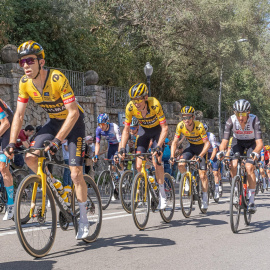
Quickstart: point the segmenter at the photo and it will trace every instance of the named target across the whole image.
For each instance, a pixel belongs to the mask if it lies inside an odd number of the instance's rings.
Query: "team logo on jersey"
[[[63,97],[67,97],[73,94],[70,92],[68,93],[63,95]],[[66,90],[66,89],[65,88],[65,90]],[[65,92],[65,91],[64,90],[64,92]]]
[[[184,128],[184,124],[183,123],[180,125],[180,129],[183,129]]]
[[[151,106],[151,107],[154,111],[158,106],[156,104],[155,106]]]
[[[23,76],[21,80],[23,82],[21,83],[26,83],[28,80],[29,79],[25,76]]]
[[[132,107],[131,103],[128,109],[130,112],[133,110],[133,105]]]
[[[199,130],[201,129],[201,126],[197,126],[196,129]]]
[[[53,82],[57,82],[59,80],[60,76],[62,77],[61,73],[60,75],[56,74],[54,74],[52,78]]]
[[[34,96],[38,96],[37,92],[33,92]]]
[[[44,96],[49,96],[49,92],[44,92]]]

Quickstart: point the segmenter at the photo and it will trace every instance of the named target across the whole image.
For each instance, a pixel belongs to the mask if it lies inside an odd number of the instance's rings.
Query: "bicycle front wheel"
[[[148,221],[150,209],[150,199],[148,186],[146,186],[146,191],[144,186],[148,184],[144,177],[142,173],[139,173],[135,176],[132,187],[131,207],[131,211],[133,218],[135,224],[138,229],[143,230],[145,227]]]
[[[53,245],[55,239],[56,233],[57,223],[56,208],[51,190],[47,183],[46,186],[45,211],[43,217],[41,213],[42,209],[42,193],[37,193],[35,200],[32,204],[32,199],[33,187],[36,182],[41,189],[41,180],[40,176],[34,175],[30,175],[23,180],[20,184],[17,191],[15,202],[15,211],[14,215],[17,234],[22,245],[28,254],[34,257],[42,257],[46,255],[50,250]],[[29,218],[28,222],[25,226],[22,221],[27,215]],[[29,215],[31,207],[34,204],[33,212],[31,218]],[[48,207],[48,201],[50,201],[50,207]]]
[[[201,212],[201,213],[206,214],[208,209],[204,209],[202,208],[203,192],[202,187],[202,183],[199,177],[199,180],[197,187],[197,190],[199,195],[198,198],[198,202],[199,208]],[[209,193],[209,189],[207,189],[207,193],[208,199],[207,197],[208,202],[207,203],[209,207],[209,199],[210,195]],[[196,176],[198,177],[200,176]]]
[[[129,170],[126,170],[121,177],[119,187],[119,192],[121,203],[123,207],[123,208],[127,213],[131,213],[131,195],[133,176],[133,171]]]
[[[84,175],[84,179],[86,183],[87,187],[87,217],[89,224],[90,222],[89,232],[88,236],[84,239],[83,240],[83,241],[88,243],[93,242],[97,239],[101,229],[102,221],[102,206],[100,197],[98,189],[96,184],[92,178],[88,175]],[[78,203],[76,197],[75,188],[72,195],[72,210],[74,214],[75,212],[78,218],[80,214]],[[75,224],[75,232],[77,235],[77,232],[78,224]]]
[[[164,182],[164,186],[166,197],[167,204],[165,209],[161,210],[160,209],[160,214],[163,220],[163,221],[167,223],[171,221],[174,214],[175,208],[175,193],[174,186],[171,175],[167,173],[165,173],[164,176],[165,181]]]
[[[232,182],[230,198],[230,219],[231,231],[232,229],[233,233],[237,233],[239,224],[241,208],[241,203],[240,199],[241,195],[241,179],[239,175],[237,175],[233,178]]]
[[[244,209],[244,217],[245,223],[247,226],[250,225],[252,216],[253,215],[246,210],[248,209]]]
[[[181,210],[185,218],[191,217],[190,216],[192,210],[193,194],[193,190],[191,182],[191,175],[188,173],[184,173],[182,176],[179,187],[180,201]]]
[[[109,206],[113,193],[113,185],[112,178],[110,172],[111,171],[105,170],[100,175],[97,182],[98,189],[99,191],[102,204],[102,210],[104,210]]]

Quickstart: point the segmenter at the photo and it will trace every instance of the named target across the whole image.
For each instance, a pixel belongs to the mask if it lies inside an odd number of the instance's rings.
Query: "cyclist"
[[[222,158],[224,154],[224,151],[227,147],[228,141],[232,130],[233,135],[232,146],[232,155],[239,151],[240,155],[244,155],[244,150],[247,149],[247,155],[248,157],[245,166],[247,174],[248,188],[248,192],[249,200],[248,209],[249,213],[256,213],[256,207],[254,201],[255,190],[256,186],[255,167],[254,165],[256,160],[258,160],[260,156],[260,152],[263,147],[262,134],[259,120],[257,116],[250,113],[251,104],[246,99],[240,99],[235,102],[233,106],[234,114],[227,120],[224,131],[224,137],[220,146],[220,151],[217,155],[218,158]],[[237,160],[233,159],[231,168],[232,176],[235,177],[237,170]]]
[[[181,109],[181,112],[183,121],[179,122],[177,126],[175,136],[171,148],[171,158],[170,158],[172,165],[175,161],[175,153],[177,146],[178,141],[182,133],[185,136],[190,144],[184,151],[180,157],[180,159],[186,160],[190,160],[197,154],[197,160],[200,164],[199,171],[200,178],[202,182],[203,198],[202,205],[202,209],[208,209],[208,180],[206,172],[207,168],[206,164],[207,156],[207,152],[211,145],[209,141],[205,130],[203,124],[199,121],[195,120],[195,109],[191,106],[186,106]],[[182,175],[186,171],[184,163],[179,163],[179,170]],[[189,188],[188,186],[184,188]]]
[[[208,137],[208,139],[211,145],[208,151],[209,162],[210,162],[212,166],[215,184],[215,191],[214,198],[217,199],[219,198],[219,182],[221,177],[220,173],[219,163],[216,157],[216,155],[218,151],[218,144],[216,138],[214,134],[210,132],[208,132],[208,128],[207,124],[203,124],[204,127]]]
[[[269,183],[270,175],[269,162],[270,156],[269,149],[270,151],[270,146],[268,145],[266,145],[265,148],[265,159],[266,171],[268,179],[268,185]]]
[[[31,142],[30,147],[38,148],[43,147],[45,140],[50,140],[50,144],[44,149],[54,154],[61,148],[61,142],[66,138],[68,139],[69,157],[69,164],[71,173],[71,177],[74,183],[80,211],[80,219],[76,239],[82,239],[87,237],[90,225],[87,218],[87,187],[83,177],[83,160],[85,144],[83,139],[85,136],[84,112],[80,105],[77,103],[72,89],[67,78],[58,70],[44,68],[45,62],[45,54],[41,45],[34,41],[30,40],[21,44],[17,49],[20,66],[24,69],[25,74],[21,79],[19,85],[19,94],[17,103],[17,107],[12,124],[10,140],[5,153],[10,158],[12,158],[16,140],[21,129],[29,96],[48,113],[49,117],[48,121],[38,132],[35,136],[35,139]],[[37,162],[37,157],[27,152],[25,160],[28,166],[36,173],[38,165]],[[35,150],[34,155],[40,152]]]
[[[153,142],[151,147],[152,149],[152,157],[156,156],[158,163],[161,164],[162,160],[163,145],[168,132],[168,128],[165,117],[160,103],[155,97],[148,97],[148,87],[143,83],[139,83],[133,85],[129,90],[129,95],[131,100],[126,107],[126,113],[125,126],[122,134],[121,147],[118,155],[123,158],[126,152],[125,147],[129,137],[130,127],[133,116],[138,119],[140,127],[138,133],[139,136],[137,140],[137,153],[146,153],[149,147],[151,138]],[[156,172],[156,178],[159,185],[159,202],[158,209],[164,209],[166,206],[166,196],[164,186],[164,169],[160,164],[159,166],[153,157],[153,162]],[[140,173],[142,166],[142,159],[137,158],[136,163],[136,168]]]
[[[263,181],[263,187],[265,190],[266,186],[266,177],[264,169],[266,165],[266,158],[270,159],[269,158],[268,153],[265,148],[264,146],[260,153],[260,157],[258,161],[260,162],[260,166],[259,171],[262,177]]]
[[[9,220],[13,217],[14,213],[14,200],[13,202],[14,192],[13,179],[11,174],[9,170],[9,163],[7,167],[6,164],[6,157],[4,154],[0,154],[0,172],[2,175],[4,181],[4,185],[7,193],[7,207],[3,220]],[[1,99],[0,100],[0,137],[2,137],[1,146],[1,150],[5,149],[9,142],[10,132],[10,127],[12,123],[13,117],[13,113],[12,111],[6,103]]]

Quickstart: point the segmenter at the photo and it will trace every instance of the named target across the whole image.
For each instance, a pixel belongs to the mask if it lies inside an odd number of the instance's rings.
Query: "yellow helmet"
[[[38,58],[43,59],[45,58],[45,53],[41,45],[34,41],[30,40],[28,41],[23,43],[19,46],[17,50],[18,56],[19,59],[23,57],[23,56],[32,55],[36,55]]]
[[[267,151],[270,150],[270,146],[268,145],[266,145],[265,148]]]
[[[139,84],[134,84],[129,90],[129,94],[130,98],[135,98],[142,97],[148,95],[148,90],[147,86],[143,83],[137,83]]]
[[[191,106],[185,106],[181,109],[181,113],[184,114],[194,114],[195,113],[195,109]]]

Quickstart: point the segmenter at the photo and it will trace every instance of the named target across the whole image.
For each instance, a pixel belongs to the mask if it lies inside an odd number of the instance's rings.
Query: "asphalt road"
[[[98,239],[95,243],[89,244],[76,240],[74,231],[71,226],[67,231],[57,230],[57,236],[53,247],[46,257],[39,259],[35,259],[26,253],[18,240],[13,221],[2,221],[3,213],[0,214],[0,239],[1,247],[0,270],[17,269],[77,269],[192,269],[270,269],[270,251],[269,247],[270,235],[270,191],[256,196],[256,202],[258,209],[256,213],[252,218],[251,226],[245,226],[243,215],[241,217],[238,234],[233,234],[230,228],[229,219],[229,194],[230,188],[229,184],[225,183],[223,196],[218,204],[210,200],[209,210],[206,215],[200,214],[197,203],[189,219],[184,218],[179,207],[179,196],[177,195],[177,208],[171,223],[165,224],[162,220],[159,213],[151,213],[147,227],[144,231],[139,231],[135,226],[131,215],[127,214],[122,208],[119,201],[113,202],[103,213],[103,220],[102,229]]]

